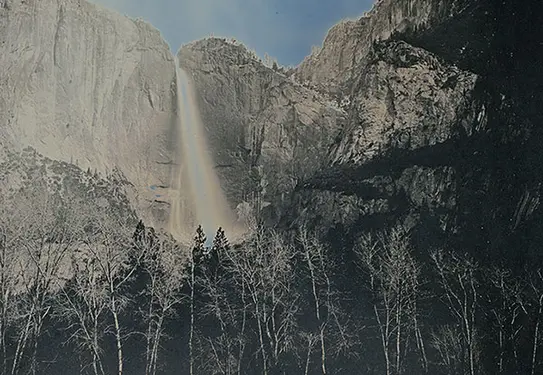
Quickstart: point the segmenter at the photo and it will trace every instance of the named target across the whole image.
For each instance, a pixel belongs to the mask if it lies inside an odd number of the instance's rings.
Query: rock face
[[[83,201],[91,210],[102,208],[113,211],[131,220],[136,220],[136,216],[127,198],[126,191],[130,189],[130,182],[125,180],[122,176],[114,172],[106,178],[102,178],[97,174],[89,170],[83,171],[75,165],[50,159],[38,154],[33,148],[28,147],[20,152],[8,152],[5,159],[0,164],[0,190],[2,194],[0,201],[0,205],[11,204],[17,207],[16,201],[20,204],[27,194],[34,194],[44,197],[50,196],[54,199],[59,197],[61,201],[71,204],[75,201]]]
[[[253,178],[264,187],[264,199],[274,202],[286,227],[300,221],[308,222],[347,249],[358,235],[371,228],[382,228],[401,223],[413,229],[416,237],[425,247],[440,246],[446,243],[471,249],[483,257],[502,252],[512,256],[533,255],[540,241],[541,152],[541,85],[543,78],[538,69],[538,56],[542,55],[541,35],[525,25],[541,24],[541,6],[533,1],[520,5],[512,1],[498,2],[462,0],[383,0],[376,3],[372,11],[358,20],[342,22],[331,29],[322,47],[289,74],[263,66],[242,47],[222,40],[212,39],[191,44],[180,51],[179,58],[195,83],[221,175],[232,199],[237,202],[247,199],[242,190],[259,191],[247,181]],[[316,164],[306,163],[314,154],[321,162]],[[520,246],[522,250],[513,255],[510,246]],[[250,176],[247,166],[258,171]]]
[[[142,21],[134,21],[84,1],[74,0],[7,0],[0,4],[0,124],[0,149],[17,151],[29,145],[48,158],[76,164],[85,170],[89,167],[103,173],[117,168],[137,189],[138,194],[133,197],[139,212],[144,216],[150,213],[148,197],[144,193],[150,185],[165,183],[168,173],[167,166],[160,164],[169,160],[166,141],[174,110],[174,91],[171,86],[175,81],[173,59],[168,47],[157,30]]]
[[[353,230],[383,225],[380,219],[393,222],[403,214],[410,213],[409,220],[414,220],[415,212],[424,211],[433,213],[442,230],[450,228],[451,211],[455,209],[456,170],[442,158],[428,159],[434,149],[463,140],[485,130],[487,121],[484,106],[479,100],[477,89],[478,76],[443,63],[434,54],[400,41],[390,41],[377,44],[368,55],[368,63],[358,74],[349,94],[349,113],[346,125],[331,150],[329,167],[299,187],[294,206],[302,209],[294,215],[301,220],[322,221],[320,225],[329,229],[339,225]]]
[[[199,105],[219,175],[232,205],[251,201],[287,226],[299,221],[308,222],[347,249],[359,234],[371,228],[380,228],[401,223],[411,228],[425,247],[450,243],[477,251],[484,256],[506,251],[510,256],[536,255],[543,238],[543,217],[540,202],[543,171],[542,142],[543,74],[541,68],[543,11],[539,1],[441,0],[379,0],[368,14],[358,20],[342,22],[331,29],[322,47],[291,72],[264,65],[251,51],[236,43],[212,37],[183,47],[177,55],[199,95]],[[170,51],[156,30],[141,21],[133,21],[79,0],[4,0],[0,2],[0,144],[5,160],[8,150],[19,151],[28,145],[47,157],[102,171],[117,169],[134,186],[132,199],[140,214],[158,222],[167,217],[167,204],[145,194],[151,184],[167,188],[171,165],[171,133],[175,115],[175,71]]]
[[[298,182],[310,176],[322,166],[328,155],[328,148],[344,123],[346,113],[337,105],[331,102],[325,97],[291,80],[278,68],[267,67],[243,46],[223,39],[211,38],[185,46],[178,54],[181,65],[188,71],[200,98],[199,104],[203,120],[208,129],[208,138],[214,152],[214,159],[230,200],[234,204],[249,200],[260,190],[263,205],[283,198],[291,192]]]
[[[452,20],[456,21],[454,44],[449,46],[450,50],[455,50],[462,56],[478,46],[480,40],[486,39],[493,30],[485,30],[478,18],[483,12],[475,13],[475,10],[484,8],[488,11],[490,7],[486,0],[477,2],[468,0],[410,0],[406,1],[390,0],[377,0],[372,10],[359,19],[343,21],[330,29],[322,47],[311,54],[294,70],[298,81],[306,82],[322,91],[327,91],[339,94],[348,87],[371,52],[373,44],[400,36],[411,41],[418,41],[427,35],[433,36]],[[468,38],[462,38],[461,32],[470,33],[476,28],[479,34],[470,34]],[[487,11],[486,17],[492,17]]]
[[[330,31],[321,51],[309,57],[295,72],[295,76],[322,92],[345,98],[349,103],[346,126],[332,147],[329,166],[298,187],[292,197],[291,210],[283,222],[308,221],[331,236],[332,240],[348,249],[353,239],[368,229],[385,227],[401,223],[412,229],[424,248],[448,245],[468,249],[483,258],[503,255],[518,259],[534,259],[541,244],[541,213],[540,204],[543,160],[541,152],[543,97],[541,93],[543,78],[538,67],[543,51],[541,27],[530,27],[526,25],[541,25],[541,4],[532,0],[522,4],[506,1],[494,3],[482,1],[391,1],[379,1],[369,14],[359,20],[342,23]]]
[[[348,124],[343,130],[341,140],[333,151],[333,162],[340,164],[363,164],[380,157],[394,150],[413,150],[435,145],[460,136],[469,136],[480,130],[484,125],[483,109],[479,108],[474,96],[477,78],[475,74],[441,63],[437,57],[422,49],[414,47],[404,42],[383,42],[372,49],[368,64],[352,83]]]

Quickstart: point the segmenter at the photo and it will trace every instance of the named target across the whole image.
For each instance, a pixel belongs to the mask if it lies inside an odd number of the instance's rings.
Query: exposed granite
[[[83,169],[90,167],[104,173],[117,168],[137,187],[134,202],[142,216],[147,216],[150,203],[149,186],[165,180],[168,175],[167,167],[156,162],[169,160],[166,141],[174,108],[174,92],[172,88],[175,74],[171,52],[158,31],[143,21],[133,20],[85,1],[73,0],[7,0],[0,7],[0,122],[0,149],[18,151],[29,145],[48,158],[77,164]]]
[[[322,48],[318,49],[306,58],[296,69],[294,74],[298,80],[315,87],[322,91],[338,94],[349,86],[349,81],[355,77],[360,67],[364,65],[374,43],[397,37],[408,38],[412,40],[418,40],[428,31],[433,32],[438,28],[445,25],[451,20],[463,20],[463,27],[469,32],[478,27],[476,9],[489,5],[486,0],[476,2],[468,0],[410,0],[406,1],[390,0],[378,0],[370,11],[363,16],[356,20],[346,20],[339,23],[330,29],[323,43]],[[473,36],[470,40],[464,39],[461,45],[450,46],[451,50],[456,47],[458,54],[466,52],[472,47],[468,43],[473,41]],[[486,38],[490,31],[480,28],[477,40]]]
[[[256,188],[253,181],[261,181],[264,201],[278,199],[289,193],[298,182],[310,176],[323,165],[326,159],[328,148],[344,123],[345,113],[340,107],[323,96],[298,84],[284,75],[280,70],[267,67],[253,54],[242,45],[218,38],[211,38],[187,45],[179,51],[179,60],[192,79],[200,99],[200,108],[219,173],[233,205],[248,199]]]

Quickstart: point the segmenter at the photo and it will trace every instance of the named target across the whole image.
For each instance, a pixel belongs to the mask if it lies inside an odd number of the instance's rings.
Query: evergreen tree
[[[205,251],[205,244],[207,240],[203,229],[200,224],[197,229],[191,253],[190,266],[190,321],[189,344],[189,374],[194,375],[194,354],[193,345],[195,318],[195,300],[196,278],[197,267],[201,264]]]
[[[209,253],[209,258],[207,261],[208,265],[208,269],[215,273],[218,269],[220,265],[221,259],[225,252],[229,251],[230,245],[223,229],[219,227],[214,238],[212,246]]]
[[[230,245],[227,238],[225,233],[221,226],[219,227],[213,241],[213,249],[214,249],[219,252],[224,251],[228,251],[230,247]]]
[[[205,254],[206,250],[205,246],[207,239],[205,235],[204,230],[200,224],[197,229],[193,244],[192,251],[192,263],[196,266],[201,265],[201,263]]]
[[[133,235],[133,238],[136,243],[140,242],[144,239],[143,238],[145,230],[145,225],[144,225],[142,220],[139,220],[139,221],[136,227],[135,231]]]
[[[141,271],[142,264],[141,263],[143,259],[149,256],[154,258],[156,255],[155,247],[159,246],[159,239],[153,228],[146,228],[142,221],[140,219],[132,236],[133,244],[133,249],[134,251],[129,254],[129,264],[133,267],[135,267],[137,272]]]

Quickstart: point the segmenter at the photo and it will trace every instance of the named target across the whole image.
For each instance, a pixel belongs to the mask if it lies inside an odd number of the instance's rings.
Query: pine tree
[[[223,251],[228,251],[230,247],[230,245],[227,238],[225,233],[221,226],[219,228],[216,233],[215,237],[213,241],[213,249],[220,252]]]
[[[205,251],[205,244],[207,240],[203,229],[201,225],[199,225],[194,238],[194,243],[191,251],[190,272],[190,322],[189,345],[189,358],[190,366],[189,371],[190,375],[194,375],[194,361],[193,342],[195,318],[195,299],[196,277],[197,266],[200,265]]]
[[[160,245],[159,239],[153,228],[146,228],[142,220],[140,219],[132,236],[134,251],[129,254],[128,263],[134,270],[134,282],[137,288],[144,288],[145,283],[148,281],[144,269],[149,266],[143,263],[150,263],[155,264],[157,261],[157,249]],[[160,272],[160,270],[156,270],[156,272]]]
[[[142,220],[140,220],[137,225],[135,231],[133,235],[133,239],[136,245],[140,244],[144,241],[145,231],[145,225],[144,225]]]
[[[228,240],[224,231],[221,226],[219,227],[214,238],[212,247],[211,248],[208,261],[208,267],[212,272],[216,272],[219,266],[221,257],[223,256],[225,252],[229,251],[230,247]]]
[[[201,225],[199,225],[196,231],[196,236],[195,234],[192,250],[192,261],[196,266],[200,266],[206,251],[205,245],[207,241],[204,231]]]

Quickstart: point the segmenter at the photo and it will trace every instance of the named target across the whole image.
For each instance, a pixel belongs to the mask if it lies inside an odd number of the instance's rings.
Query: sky
[[[263,57],[265,53],[275,58],[283,65],[297,65],[311,50],[312,46],[320,46],[329,28],[341,20],[347,18],[353,19],[358,17],[371,8],[374,0],[90,0],[134,18],[140,17],[157,27],[175,53],[183,44],[212,35],[237,39],[256,51],[259,56]]]

